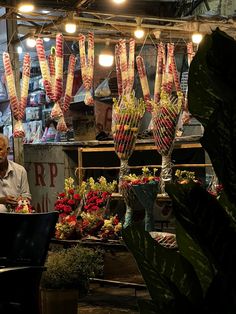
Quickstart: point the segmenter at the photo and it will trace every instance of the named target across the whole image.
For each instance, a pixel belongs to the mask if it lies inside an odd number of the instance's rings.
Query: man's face
[[[4,140],[0,139],[0,163],[4,163],[2,162],[6,161],[9,151],[9,146],[8,148]]]

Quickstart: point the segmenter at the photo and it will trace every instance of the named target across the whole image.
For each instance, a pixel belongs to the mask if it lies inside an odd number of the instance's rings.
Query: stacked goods
[[[145,108],[142,100],[137,100],[132,93],[127,99],[125,95],[119,99],[119,101],[115,100],[114,103],[112,121],[112,128],[115,150],[119,158],[123,160],[128,160],[132,153],[134,148],[141,120],[143,116]]]
[[[88,38],[88,50],[87,57],[86,59],[85,44],[85,37],[83,34],[79,34],[79,42],[80,60],[82,79],[84,87],[86,91],[84,102],[86,105],[93,106],[94,104],[94,100],[91,94],[91,90],[93,81],[94,71],[94,34],[90,32],[89,31]]]
[[[119,41],[115,48],[115,55],[116,67],[117,77],[118,93],[119,97],[122,97],[122,95],[126,95],[126,97],[129,97],[132,93],[134,81],[134,64],[135,44],[135,40],[131,38],[129,41],[129,59],[127,56],[126,40],[124,39],[119,40]]]
[[[25,54],[23,62],[22,81],[21,92],[21,96],[20,103],[17,96],[14,77],[10,60],[9,54],[5,52],[3,54],[3,61],[5,72],[7,85],[11,108],[14,118],[17,120],[13,131],[13,136],[16,137],[21,138],[25,136],[25,134],[21,120],[23,119],[27,102],[28,90],[29,86],[30,74],[30,57],[28,53]]]

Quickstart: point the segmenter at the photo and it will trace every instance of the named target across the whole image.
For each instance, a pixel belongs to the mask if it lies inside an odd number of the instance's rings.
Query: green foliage
[[[236,260],[236,166],[236,108],[235,104],[236,94],[235,82],[236,62],[236,41],[217,28],[211,35],[206,35],[191,65],[189,75],[189,102],[190,112],[203,124],[205,131],[201,143],[210,156],[215,171],[224,188],[223,192],[218,200],[198,185],[192,181],[188,184],[171,184],[166,186],[166,190],[173,201],[173,209],[177,223],[176,232],[178,247],[178,252],[162,248],[142,229],[136,225],[130,226],[123,230],[123,237],[128,247],[133,254],[137,262],[151,296],[153,302],[140,302],[140,312],[147,314],[201,313],[208,314],[236,314],[236,274],[235,270]]]
[[[189,90],[188,99],[190,112],[205,126],[205,131],[201,143],[208,153],[212,162],[217,176],[223,185],[229,200],[236,205],[236,152],[235,148],[236,140],[236,109],[235,105],[236,93],[235,77],[236,69],[236,41],[217,28],[211,35],[206,35],[202,43],[200,44],[199,49],[191,64],[189,75]]]
[[[51,289],[78,288],[82,286],[88,282],[88,279],[102,273],[103,267],[103,259],[101,251],[83,247],[79,245],[66,249],[62,249],[58,251],[53,251],[49,253],[45,266],[46,266],[47,270],[43,272],[41,283],[41,286],[44,288]]]
[[[152,299],[158,306],[162,310],[168,307],[171,308],[179,308],[184,307],[185,310],[194,313],[194,309],[202,302],[202,293],[199,281],[191,264],[182,255],[175,251],[165,248],[152,239],[148,232],[144,232],[143,228],[138,225],[131,225],[123,230],[122,236],[126,244],[133,254],[137,262]]]

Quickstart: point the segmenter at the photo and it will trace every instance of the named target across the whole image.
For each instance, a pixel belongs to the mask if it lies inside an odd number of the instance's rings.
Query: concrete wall
[[[32,204],[37,212],[43,212],[52,211],[54,208],[54,203],[56,199],[57,193],[63,191],[64,187],[64,179],[70,176],[74,177],[74,172],[77,166],[75,158],[73,158],[73,154],[68,157],[67,152],[63,150],[63,146],[59,145],[45,144],[41,145],[24,144],[24,163],[27,171],[31,194],[32,194]]]

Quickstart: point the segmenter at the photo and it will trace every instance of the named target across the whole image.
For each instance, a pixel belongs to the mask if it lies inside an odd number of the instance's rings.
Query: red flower
[[[66,194],[63,192],[61,193],[59,193],[58,196],[62,198],[65,197]]]
[[[75,205],[75,200],[71,199],[69,199],[67,203],[69,205]]]
[[[69,189],[68,192],[68,194],[73,195],[74,193],[74,189]]]
[[[79,194],[74,194],[73,198],[74,196],[74,199],[78,200],[82,199],[81,198]]]

